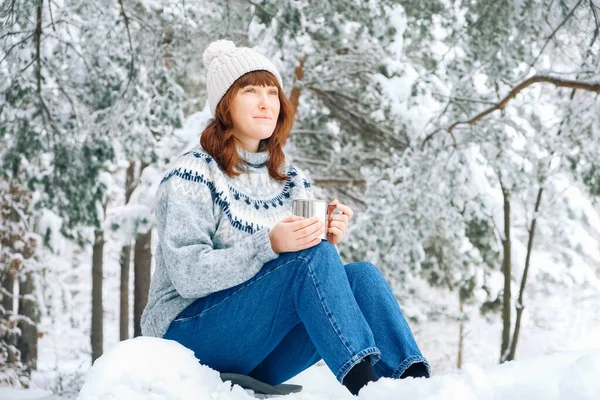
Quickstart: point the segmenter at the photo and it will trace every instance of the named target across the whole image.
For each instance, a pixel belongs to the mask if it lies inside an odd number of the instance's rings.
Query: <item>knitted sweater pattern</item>
[[[241,160],[242,174],[230,179],[213,159],[200,145],[181,155],[171,163],[157,190],[155,204],[158,238],[155,254],[155,269],[152,276],[148,300],[141,322],[142,334],[148,336],[163,337],[172,321],[188,306],[197,299],[240,284],[254,276],[265,263],[279,256],[272,250],[268,234],[271,228],[281,220],[291,215],[292,200],[299,198],[314,198],[309,181],[292,163],[286,160],[279,170],[288,178],[280,183],[269,176],[267,165],[269,152],[249,152],[238,146],[237,151]]]

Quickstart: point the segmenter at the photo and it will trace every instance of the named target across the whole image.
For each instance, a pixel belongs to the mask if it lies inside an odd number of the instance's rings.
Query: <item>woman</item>
[[[203,55],[208,72],[207,82],[208,100],[214,118],[201,135],[200,146],[180,156],[163,179],[157,192],[156,211],[159,242],[156,249],[156,269],[152,278],[148,303],[142,317],[142,334],[174,340],[193,350],[200,362],[218,371],[244,374],[273,385],[284,382],[323,359],[339,381],[355,394],[366,384],[381,377],[430,376],[429,365],[416,344],[411,331],[390,288],[377,267],[367,262],[343,264],[334,245],[342,241],[353,213],[349,206],[333,201],[342,214],[332,215],[326,241],[319,238],[325,228],[317,219],[292,216],[291,203],[294,198],[314,198],[308,180],[286,160],[281,148],[290,133],[293,117],[290,105],[282,90],[281,78],[275,66],[264,56],[249,48],[237,48],[231,41],[212,42]]]

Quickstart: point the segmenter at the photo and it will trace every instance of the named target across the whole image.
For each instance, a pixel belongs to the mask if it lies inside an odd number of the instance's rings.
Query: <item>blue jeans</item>
[[[335,247],[324,239],[319,245],[297,252],[281,253],[278,258],[266,263],[256,275],[240,285],[199,298],[176,317],[163,338],[176,341],[193,351],[201,363],[218,371],[245,374],[265,382],[276,385],[286,381],[323,359],[340,383],[348,371],[363,358],[368,356],[378,377],[398,378],[413,363],[423,363],[429,374],[430,366],[418,348],[412,333],[387,282],[376,266],[366,262],[343,264]]]

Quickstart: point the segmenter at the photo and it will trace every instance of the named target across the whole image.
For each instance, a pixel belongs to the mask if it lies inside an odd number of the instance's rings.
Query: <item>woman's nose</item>
[[[261,109],[263,109],[267,108],[267,102],[268,98],[267,95],[261,95],[259,98],[259,102],[258,104]]]

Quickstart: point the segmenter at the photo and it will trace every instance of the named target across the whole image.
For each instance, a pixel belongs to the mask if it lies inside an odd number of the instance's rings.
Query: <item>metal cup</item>
[[[323,224],[325,228],[320,237],[322,239],[326,239],[327,232],[329,225],[329,215],[336,209],[336,205],[332,205],[327,201],[323,200],[301,199],[296,199],[292,201],[292,211],[293,215],[309,218],[317,216]]]

